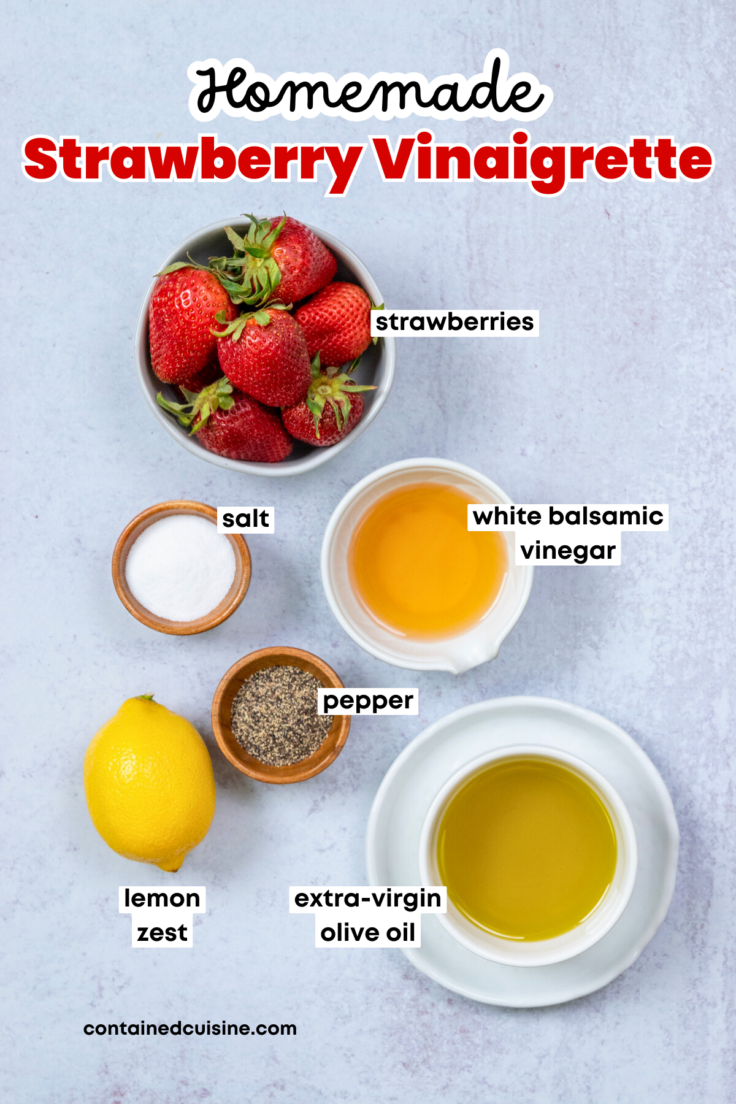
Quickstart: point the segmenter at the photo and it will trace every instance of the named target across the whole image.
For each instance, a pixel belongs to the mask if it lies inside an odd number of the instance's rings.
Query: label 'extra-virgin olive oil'
[[[592,786],[576,772],[555,761],[541,757],[521,756],[492,762],[465,781],[449,801],[442,816],[437,835],[437,859],[440,876],[455,907],[476,926],[499,937],[526,942],[554,938],[577,927],[600,903],[612,883],[617,861],[616,834],[608,809]]]
[[[467,530],[467,505],[478,501],[464,492],[444,484],[418,483],[389,492],[370,507],[357,526],[349,548],[349,565],[353,588],[370,615],[392,631],[410,638],[439,638],[461,634],[484,617],[497,599],[508,571],[506,543],[502,532],[474,533]]]

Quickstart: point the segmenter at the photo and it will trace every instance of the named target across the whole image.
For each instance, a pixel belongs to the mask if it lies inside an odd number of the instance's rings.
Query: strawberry
[[[336,281],[321,290],[295,312],[295,317],[304,330],[310,359],[319,351],[323,367],[338,367],[361,356],[371,342],[370,323],[371,300],[363,289],[354,284]]]
[[[159,394],[156,399],[164,409],[176,416],[182,425],[189,427],[204,447],[217,454],[235,460],[274,463],[284,459],[292,452],[293,444],[284,427],[278,412],[267,408],[247,395],[236,392],[224,377],[196,394],[185,390],[186,404],[169,403]]]
[[[258,308],[276,295],[285,304],[296,302],[316,292],[327,285],[336,273],[337,263],[334,256],[315,233],[303,224],[289,217],[260,220],[250,214],[250,224],[246,237],[241,237],[230,226],[224,229],[235,251],[233,257],[211,258],[210,268],[217,273],[234,301]]]
[[[376,388],[354,384],[347,372],[332,376],[321,371],[319,353],[312,360],[312,379],[306,399],[282,412],[283,423],[293,437],[314,446],[325,447],[333,445],[346,436],[363,416],[364,400],[361,392]],[[357,366],[357,361],[350,366],[349,372]]]
[[[152,369],[161,382],[173,384],[184,383],[206,367],[216,349],[216,337],[210,332],[217,313],[222,311],[227,320],[234,318],[236,311],[227,293],[214,273],[178,262],[164,270],[154,288],[149,307],[149,339]]]
[[[304,336],[300,327],[283,304],[272,304],[258,311],[242,314],[218,333],[218,354],[222,370],[232,385],[269,406],[292,406],[306,396],[311,380],[310,362]],[[224,315],[217,315],[217,322],[226,322]]]
[[[193,376],[178,385],[181,392],[187,391],[195,393],[198,393],[210,384],[222,377],[222,372],[217,355],[216,349],[205,367]]]

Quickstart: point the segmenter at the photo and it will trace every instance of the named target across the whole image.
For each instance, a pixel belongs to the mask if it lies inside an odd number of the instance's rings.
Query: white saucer
[[[596,714],[559,701],[529,697],[511,697],[482,702],[454,712],[428,728],[406,747],[389,769],[377,793],[369,816],[367,838],[368,881],[373,885],[420,885],[418,853],[421,827],[433,799],[449,777],[470,760],[494,748],[509,745],[536,744],[565,750],[593,766],[614,786],[628,808],[636,833],[639,859],[635,886],[628,907],[610,932],[594,946],[572,959],[551,966],[525,967],[501,965],[480,957],[458,944],[431,914],[422,916],[422,946],[403,952],[417,968],[446,988],[477,1001],[509,1007],[538,1007],[570,1001],[604,987],[634,962],[664,920],[674,889],[679,836],[672,800],[657,770],[636,743],[620,728]]]

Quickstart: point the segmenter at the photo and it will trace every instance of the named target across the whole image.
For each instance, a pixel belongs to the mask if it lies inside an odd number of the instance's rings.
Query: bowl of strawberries
[[[350,445],[376,418],[392,386],[395,367],[395,346],[393,337],[370,338],[370,310],[383,302],[373,277],[355,254],[334,236],[286,216],[261,219],[251,215],[203,228],[176,247],[154,279],[142,309],[137,332],[137,367],[143,392],[156,419],[187,451],[222,467],[270,477],[310,471]]]

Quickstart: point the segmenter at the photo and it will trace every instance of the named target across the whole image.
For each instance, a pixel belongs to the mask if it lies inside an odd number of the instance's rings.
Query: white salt
[[[208,614],[225,598],[235,578],[236,562],[234,550],[227,536],[218,534],[214,523],[201,516],[178,513],[151,524],[135,541],[127,557],[125,575],[130,590],[139,603],[152,613],[165,619],[182,622],[193,621]]]

